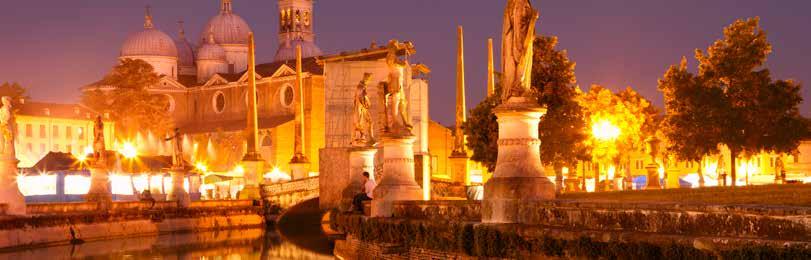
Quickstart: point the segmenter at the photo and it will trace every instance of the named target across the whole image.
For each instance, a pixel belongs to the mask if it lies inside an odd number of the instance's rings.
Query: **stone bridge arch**
[[[268,184],[262,185],[261,189],[263,200],[268,203],[279,206],[284,210],[291,208],[300,203],[319,197],[319,178],[316,176],[282,183]]]

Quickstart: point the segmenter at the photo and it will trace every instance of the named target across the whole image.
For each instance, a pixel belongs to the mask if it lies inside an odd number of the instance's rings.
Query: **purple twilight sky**
[[[811,1],[803,0],[764,1],[760,0],[612,0],[542,1],[534,0],[535,7],[541,11],[538,34],[559,36],[559,47],[567,50],[571,59],[577,62],[576,73],[579,85],[585,90],[592,84],[600,84],[617,91],[630,85],[660,107],[663,100],[655,85],[669,65],[677,63],[681,56],[688,56],[694,69],[693,49],[706,47],[721,36],[722,28],[738,18],[760,16],[774,50],[768,61],[768,66],[776,77],[794,79],[804,83],[803,98],[811,101],[809,62],[811,58],[811,14]],[[66,103],[78,101],[78,88],[101,78],[115,62],[120,47],[128,34],[142,29],[144,6],[151,5],[156,27],[173,36],[177,34],[176,20],[185,20],[187,35],[196,40],[205,22],[218,12],[219,0],[27,0],[23,1],[7,1],[0,16],[0,82],[17,81],[28,87],[30,96],[37,100]],[[431,118],[447,125],[452,125],[455,76],[456,25],[464,25],[468,108],[475,106],[485,94],[486,70],[486,38],[494,37],[498,57],[504,0],[325,0],[316,2],[314,19],[318,45],[328,54],[367,47],[373,41],[383,43],[392,38],[413,41],[418,52],[410,61],[425,63],[433,70],[430,80]],[[248,21],[257,36],[257,58],[260,63],[271,61],[277,45],[277,6],[275,0],[234,0],[234,11]],[[805,116],[811,116],[811,102],[805,101],[800,109]]]

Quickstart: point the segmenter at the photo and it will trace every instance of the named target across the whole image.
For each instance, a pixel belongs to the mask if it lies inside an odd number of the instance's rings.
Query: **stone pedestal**
[[[555,186],[545,175],[544,169],[540,159],[540,141],[538,137],[538,125],[541,117],[545,114],[546,110],[527,98],[513,97],[498,107],[494,111],[498,119],[499,128],[498,155],[495,172],[492,178],[484,186],[484,199],[482,203],[482,222],[487,223],[519,223],[519,206],[530,201],[551,200],[555,198]]]
[[[17,165],[19,161],[15,158],[7,158],[3,159],[0,159],[0,204],[6,204],[8,207],[6,213],[10,215],[26,215],[26,206],[24,198],[19,189],[16,178],[18,174],[17,169]]]
[[[187,173],[187,169],[180,167],[174,167],[169,169],[172,181],[172,187],[171,191],[168,195],[168,199],[171,201],[176,201],[179,207],[188,207],[191,201],[190,195],[184,188],[184,180]],[[191,188],[191,182],[190,185]]]
[[[110,186],[109,174],[106,163],[103,161],[96,161],[90,165],[89,169],[91,174],[91,181],[89,190],[85,197],[85,201],[99,203],[99,209],[109,209],[112,202],[112,196]]]
[[[257,200],[261,199],[260,189],[259,185],[263,177],[264,171],[264,166],[265,162],[260,159],[244,159],[241,163],[243,167],[244,171],[244,187],[239,193],[238,199],[245,200]]]
[[[371,217],[389,217],[392,215],[393,201],[422,200],[423,193],[422,190],[415,180],[414,173],[414,165],[413,144],[415,140],[415,136],[383,136],[382,140],[384,161],[383,164],[383,175],[376,188],[373,193],[374,197],[371,206]]]
[[[350,166],[347,177],[349,181],[348,185],[342,191],[341,203],[339,209],[343,211],[348,210],[354,197],[361,192],[365,181],[362,174],[364,172],[368,172],[372,178],[373,177],[375,168],[374,165],[374,160],[377,149],[373,147],[358,147],[350,150]]]
[[[310,163],[305,161],[306,162],[292,162],[290,163],[291,175],[292,180],[296,180],[303,179],[309,177],[309,175]]]
[[[462,183],[466,185],[470,185],[469,166],[469,158],[467,154],[463,153],[454,153],[449,156],[449,160],[451,165],[451,178],[453,182]]]
[[[653,189],[661,189],[661,186],[659,180],[659,171],[658,173],[659,166],[656,164],[648,164],[645,168],[647,172],[647,184],[645,188],[646,190]]]

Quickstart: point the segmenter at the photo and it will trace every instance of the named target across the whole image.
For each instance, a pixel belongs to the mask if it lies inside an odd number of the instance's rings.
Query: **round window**
[[[292,86],[289,86],[289,85],[284,87],[281,93],[282,106],[289,107],[293,105],[295,94]]]
[[[214,109],[216,113],[222,113],[224,110],[226,101],[223,93],[221,92],[217,92],[214,96],[212,103]]]

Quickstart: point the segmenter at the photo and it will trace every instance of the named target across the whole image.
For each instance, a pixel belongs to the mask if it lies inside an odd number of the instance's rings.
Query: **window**
[[[53,149],[54,152],[60,152],[59,148],[59,144],[54,144]]]
[[[222,113],[224,110],[226,101],[223,93],[221,92],[217,92],[212,100],[212,105],[216,113]]]
[[[39,137],[42,138],[46,138],[47,134],[47,129],[45,125],[40,125],[39,130]]]
[[[69,139],[72,138],[72,127],[68,126],[67,125],[65,133],[65,137]]]
[[[434,173],[438,173],[438,156],[431,156],[431,163],[430,168],[431,166],[431,172]]]
[[[793,158],[793,162],[795,163],[799,163],[799,153],[797,153],[792,156]]]
[[[29,152],[30,154],[33,150],[33,147],[31,143],[27,143],[26,146],[28,154]]]
[[[282,105],[285,107],[289,107],[293,105],[294,101],[295,93],[293,87],[289,85],[288,85],[284,87],[283,86],[281,93],[281,97],[280,97]]]
[[[773,158],[770,158],[770,161],[769,166],[771,167],[775,167],[775,158],[771,157]]]
[[[45,153],[46,151],[46,144],[42,143],[40,145],[40,153]]]
[[[73,152],[72,149],[72,145],[68,144],[67,146],[66,144],[66,151],[67,153],[71,153]]]
[[[264,147],[268,147],[272,146],[272,141],[270,136],[268,135],[262,139],[261,146]]]
[[[53,126],[52,131],[52,137],[54,138],[58,138],[59,136],[59,127],[57,126]]]
[[[26,124],[26,137],[33,137],[33,133],[32,126],[31,124]]]
[[[78,139],[83,140],[84,138],[84,131],[83,127],[78,127],[77,130],[77,135]]]

